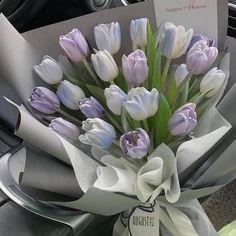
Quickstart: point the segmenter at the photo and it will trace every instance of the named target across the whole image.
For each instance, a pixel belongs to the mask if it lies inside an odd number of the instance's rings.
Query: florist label
[[[155,206],[152,208],[150,208],[150,204],[144,206],[144,208],[136,208],[132,215],[130,216],[129,221],[129,235],[132,236],[141,236],[145,235],[152,236],[156,236],[159,231],[159,215],[158,208],[159,207]]]
[[[205,34],[208,36],[217,40],[218,36],[218,28],[217,5],[218,0],[180,0],[176,1],[170,0],[155,0],[155,6],[157,14],[157,22],[173,22],[177,25],[182,25],[186,28],[194,28],[194,33],[198,33]]]

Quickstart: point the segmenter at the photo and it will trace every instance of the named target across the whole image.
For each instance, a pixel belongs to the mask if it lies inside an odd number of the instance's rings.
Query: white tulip
[[[104,149],[108,148],[113,142],[116,137],[116,133],[114,127],[108,123],[99,118],[90,118],[85,121],[82,122],[82,128],[85,132],[86,133],[79,136],[79,140],[83,143],[89,145]]]
[[[140,48],[144,49],[147,44],[147,27],[148,19],[146,18],[139,18],[141,19],[136,19],[131,21],[130,28],[130,32],[134,48]]]
[[[155,88],[150,91],[152,92],[150,92],[143,87],[140,87],[131,89],[128,95],[128,97],[126,102],[124,102],[124,105],[127,111],[131,117],[135,120],[139,121],[144,120],[155,115],[158,109],[159,101],[159,92]]]
[[[190,73],[188,72],[186,64],[182,64],[178,66],[175,72],[174,76],[176,84],[176,87],[179,87],[180,85],[188,75]]]
[[[56,61],[52,58],[49,56],[44,56],[42,59],[41,63],[39,65],[35,65],[33,68],[37,75],[44,81],[49,84],[57,84],[61,81],[63,77],[63,73],[61,68],[57,61]]]
[[[106,102],[108,107],[113,113],[117,115],[121,115],[122,106],[124,101],[126,100],[127,96],[124,92],[124,91],[120,89],[117,85],[111,85],[110,87],[105,89],[104,94],[106,98]]]
[[[222,87],[224,85],[226,77],[225,73],[221,70],[216,68],[216,67],[212,69],[203,77],[203,78],[200,84],[200,92],[203,93],[207,93],[206,96],[207,97],[212,97],[216,95]]]
[[[92,62],[95,70],[100,79],[101,79],[106,82],[112,81],[113,80],[119,75],[119,71],[116,63],[114,59],[110,53],[106,50],[102,51],[100,51],[95,54],[92,54],[91,57]]]
[[[81,100],[85,98],[85,95],[83,91],[80,87],[75,85],[68,81],[65,80],[61,82],[56,92],[58,97],[63,104],[68,108],[74,110],[79,110],[78,103]]]
[[[110,24],[101,24],[97,25],[94,29],[94,33],[95,39],[98,49],[103,51],[105,49],[113,55],[117,53],[120,49],[121,45],[121,31],[120,26],[118,22],[113,22]]]
[[[168,58],[174,58],[172,59],[178,58],[184,54],[188,48],[191,42],[193,35],[193,29],[190,28],[187,32],[185,29],[182,25],[177,26],[172,23],[167,23],[165,24],[164,33],[162,53]]]

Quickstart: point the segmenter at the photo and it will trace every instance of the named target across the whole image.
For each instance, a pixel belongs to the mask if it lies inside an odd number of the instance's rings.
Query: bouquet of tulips
[[[224,85],[226,81],[226,76],[223,70],[218,69],[219,61],[217,61],[218,51],[214,44],[214,40],[210,39],[203,35],[193,35],[193,29],[186,30],[183,26],[176,26],[172,23],[166,23],[154,36],[147,18],[132,20],[130,27],[130,32],[133,45],[133,52],[127,56],[123,55],[120,63],[115,61],[114,56],[119,50],[121,46],[121,30],[118,21],[110,24],[100,24],[94,28],[94,35],[98,49],[92,49],[91,64],[86,60],[89,56],[89,44],[78,29],[74,29],[66,35],[60,36],[59,42],[68,57],[61,58],[59,63],[49,56],[44,56],[40,64],[34,66],[34,70],[39,77],[53,87],[50,89],[43,87],[37,87],[33,89],[29,99],[29,104],[37,110],[45,114],[51,115],[57,112],[63,116],[51,120],[49,127],[63,137],[74,142],[79,141],[87,145],[111,152],[115,149],[127,162],[140,168],[146,164],[149,156],[161,144],[166,144],[174,151],[182,143],[192,138],[192,133],[197,126],[197,122]],[[186,64],[175,65],[174,58],[186,57]],[[63,68],[65,61],[71,70],[69,75]],[[74,114],[66,110],[79,111]]]
[[[157,32],[153,33],[148,19],[142,18],[131,21],[130,28],[133,50],[129,55],[123,55],[120,62],[114,59],[120,48],[122,35],[121,28],[118,22],[97,25],[94,29],[94,33],[97,49],[91,48],[92,54],[90,58],[90,45],[78,29],[74,29],[67,34],[60,36],[59,42],[68,57],[60,57],[59,63],[49,56],[44,56],[40,64],[34,66],[34,70],[39,77],[51,86],[51,90],[45,87],[37,87],[32,90],[28,101],[31,106],[42,113],[49,115],[46,119],[49,124],[49,128],[75,145],[80,142],[92,148],[91,155],[101,164],[97,168],[97,178],[94,184],[95,188],[105,191],[133,196],[143,204],[148,203],[152,205],[160,195],[165,194],[169,203],[177,202],[180,197],[181,191],[176,166],[176,154],[180,145],[194,138],[194,132],[203,114],[213,105],[215,100],[221,95],[227,82],[227,75],[223,70],[218,68],[221,62],[222,55],[218,57],[218,50],[214,45],[214,40],[204,35],[194,35],[193,29],[186,30],[182,25],[177,26],[172,23],[160,25]],[[194,236],[195,230],[190,225],[190,231]],[[54,113],[62,115],[58,117],[51,117]],[[179,60],[186,62],[178,65]],[[120,228],[117,234],[121,235]]]
[[[30,82],[18,83],[20,74],[12,71],[8,65],[0,66],[11,76],[6,76],[36,119],[21,106],[16,105],[20,113],[20,118],[15,133],[27,142],[61,161],[54,163],[41,160],[51,171],[36,168],[30,171],[30,175],[25,174],[31,167],[27,161],[25,170],[21,177],[21,184],[74,197],[73,201],[49,201],[55,205],[107,216],[119,214],[112,235],[174,235],[178,236],[201,235],[216,235],[215,231],[201,207],[197,199],[213,193],[230,180],[229,174],[236,166],[229,155],[221,153],[212,159],[211,149],[231,130],[231,126],[218,111],[216,107],[224,93],[229,77],[230,54],[225,51],[218,52],[215,41],[206,35],[194,34],[194,29],[185,29],[182,25],[177,26],[172,23],[160,24],[157,29],[152,29],[151,24],[147,18],[139,18],[125,23],[130,25],[130,35],[123,35],[122,26],[117,22],[96,25],[93,30],[96,47],[77,28],[64,35],[58,36],[60,45],[65,55],[56,60],[49,56],[43,56],[40,63],[38,52],[34,50],[19,36],[19,47],[27,51],[28,55],[36,55],[29,60],[22,56],[23,63],[13,55],[9,56],[24,67],[22,71]],[[221,173],[225,180],[217,181],[221,177],[210,175],[223,157],[225,162],[233,165],[225,165]],[[132,41],[133,48],[130,48],[129,55],[120,55],[122,48],[122,38]],[[40,179],[38,173],[42,176],[57,176],[51,185]],[[39,63],[32,67],[37,80],[32,79],[32,68],[27,66],[33,61]],[[29,93],[32,85],[39,84]],[[5,41],[3,50],[9,46]]]

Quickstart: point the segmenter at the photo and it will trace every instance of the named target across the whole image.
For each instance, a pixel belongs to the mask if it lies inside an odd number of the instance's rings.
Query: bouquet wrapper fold
[[[138,18],[148,16],[153,26],[157,25],[153,0],[120,9],[119,8],[89,15],[37,29],[21,35],[17,33],[4,16],[0,14],[0,31],[5,33],[0,35],[0,52],[2,56],[0,62],[0,72],[2,76],[21,98],[24,106],[20,106],[12,103],[20,111],[20,122],[14,133],[28,143],[55,158],[57,162],[53,162],[50,157],[43,160],[48,169],[34,172],[36,162],[32,159],[27,161],[21,181],[27,185],[75,197],[78,193],[78,199],[70,202],[52,202],[55,204],[79,210],[107,216],[125,212],[130,213],[131,209],[138,210],[145,203],[130,195],[126,195],[118,191],[112,192],[103,190],[96,187],[97,175],[97,169],[100,163],[87,155],[83,148],[79,149],[50,130],[42,124],[24,108],[28,107],[27,101],[31,88],[44,83],[34,77],[32,66],[39,63],[43,55],[47,54],[55,58],[62,52],[58,43],[58,35],[66,33],[77,26],[94,46],[92,38],[93,27],[98,23],[103,23],[115,21],[120,21],[124,36],[129,34],[128,23],[131,19]],[[190,169],[189,181],[196,173],[193,164],[228,132],[232,129],[232,125],[221,116],[227,113],[226,117],[231,117],[232,109],[225,111],[215,108],[225,90],[225,83],[218,98],[213,102],[210,110],[203,116],[195,133],[195,138],[180,146],[177,153],[176,157],[167,162],[164,169],[157,164],[165,177],[158,187],[154,192],[156,196],[155,214],[154,219],[160,230],[160,235],[202,235],[216,235],[216,232],[196,199],[213,193],[233,178],[236,166],[232,158],[235,147],[235,143],[230,144],[224,152],[209,163],[206,160],[203,175],[199,174],[197,183],[189,189],[179,185],[178,176],[187,169]],[[42,182],[33,179],[43,175],[45,171],[53,171],[57,167],[67,176],[68,180],[75,177],[75,181],[64,191],[55,183],[54,187],[42,185]],[[129,221],[122,225],[120,216],[114,228],[114,235],[129,235]],[[132,175],[132,168],[120,159],[116,166]],[[228,78],[230,59],[228,53],[221,65]],[[116,58],[120,58],[123,53],[128,53],[131,47],[128,43],[124,43],[121,52]],[[169,155],[168,151],[164,148],[156,152],[163,155]],[[148,195],[150,189],[141,189],[142,196]],[[236,45],[235,40],[227,39],[227,43],[231,46]],[[228,94],[227,99],[231,101],[233,94]],[[229,80],[232,85],[232,75]],[[222,166],[222,162],[228,164]],[[150,161],[157,157],[153,156]],[[161,195],[163,189],[165,194]],[[130,214],[128,221],[132,218]],[[60,173],[55,172],[55,176]]]

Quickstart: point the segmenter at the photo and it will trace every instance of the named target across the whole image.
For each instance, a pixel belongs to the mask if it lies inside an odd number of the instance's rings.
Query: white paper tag
[[[132,215],[130,216],[129,223],[129,228],[130,230],[129,235],[132,236],[145,236],[143,235],[150,236],[157,236],[159,232],[159,214],[158,210],[159,208],[158,203],[153,204],[153,209],[152,206],[151,208],[149,203],[144,205],[144,208],[136,208]]]
[[[190,28],[194,28],[194,33],[199,34],[197,33],[205,34],[210,37],[218,41],[218,28],[217,5],[218,0],[180,0],[176,1],[170,0],[155,0],[155,7],[157,20],[158,24],[162,22],[172,22],[177,25],[183,25],[186,29]]]

